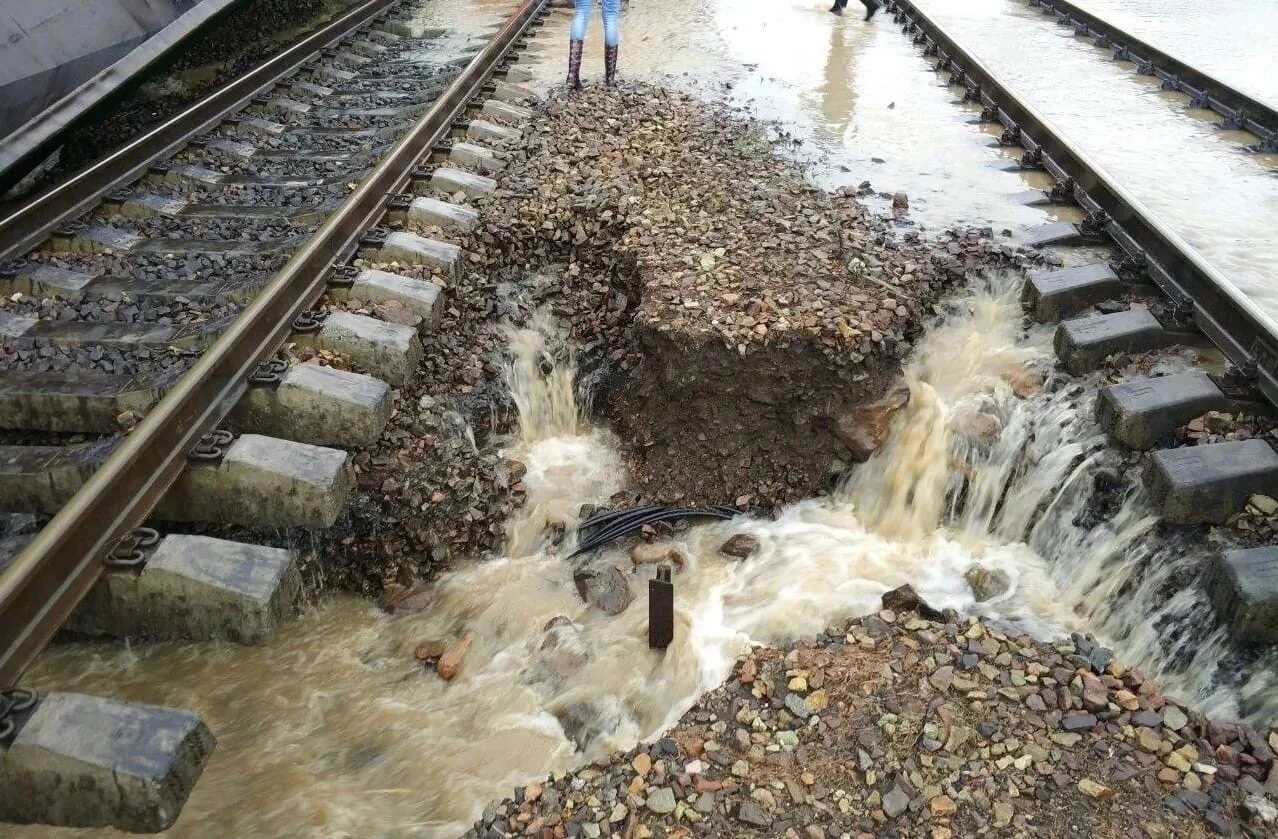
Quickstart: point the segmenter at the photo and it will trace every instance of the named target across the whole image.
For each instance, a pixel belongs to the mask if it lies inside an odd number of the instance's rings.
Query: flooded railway
[[[196,709],[219,741],[170,836],[458,836],[495,800],[538,779],[565,773],[658,738],[706,693],[732,677],[739,654],[753,646],[789,643],[879,609],[882,592],[910,583],[932,607],[977,613],[1000,630],[1044,640],[1086,633],[1194,710],[1263,727],[1277,719],[1278,663],[1271,652],[1236,653],[1201,589],[1181,582],[1196,577],[1207,539],[1164,530],[1139,486],[1111,493],[1112,476],[1126,468],[1095,419],[1097,391],[1112,370],[1073,378],[1055,367],[1052,326],[1025,324],[1019,270],[981,270],[939,300],[902,366],[910,395],[881,448],[821,496],[781,507],[772,515],[690,527],[667,535],[684,559],[676,575],[675,643],[662,654],[648,649],[645,592],[654,567],[633,566],[634,604],[613,616],[583,603],[560,541],[584,505],[609,505],[627,485],[625,450],[577,388],[576,348],[547,312],[503,330],[502,382],[518,416],[516,428],[478,444],[526,466],[524,506],[510,515],[498,557],[459,556],[421,613],[391,616],[362,596],[323,594],[265,645],[64,641],[50,647],[25,676],[31,686]],[[623,12],[623,76],[680,89],[763,120],[776,144],[824,190],[859,189],[871,211],[890,216],[896,194],[908,195],[908,214],[895,214],[894,235],[936,235],[949,226],[988,228],[1011,249],[1034,224],[1082,219],[1079,208],[1031,203],[1025,192],[1050,188],[1051,177],[1014,166],[1020,154],[996,144],[1000,132],[921,63],[918,52],[889,21],[763,2],[636,0]],[[1205,115],[1063,33],[1020,0],[980,0],[960,6],[924,0],[919,5],[1278,320],[1278,292],[1269,267],[1278,256],[1278,155],[1247,154]],[[1265,8],[1213,16],[1181,4],[1152,16],[1124,0],[1088,0],[1089,7],[1272,102],[1272,54],[1215,50],[1210,32],[1231,33]],[[570,14],[559,8],[518,64],[544,94],[561,81]],[[453,681],[442,681],[412,658],[420,642],[474,632],[466,666]],[[440,0],[423,13],[421,24],[454,26],[493,4]],[[719,546],[743,532],[759,544],[747,563],[724,558]],[[596,21],[587,42],[584,76],[602,78],[602,43]],[[1174,354],[1148,361],[1158,373],[1181,373],[1200,358]],[[14,836],[81,836],[82,829],[14,827]],[[1081,246],[1054,255],[1066,266],[1088,262],[1094,249]],[[604,560],[629,569],[628,544],[605,548]]]

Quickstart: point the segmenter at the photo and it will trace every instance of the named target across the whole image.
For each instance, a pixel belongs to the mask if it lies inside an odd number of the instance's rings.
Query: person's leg
[[[572,89],[581,89],[580,72],[582,53],[590,15],[593,8],[593,0],[575,0],[575,12],[570,31],[570,44],[569,67],[567,82]]]
[[[834,0],[834,4],[829,11],[836,15],[842,15],[843,11],[846,6],[847,0]]]
[[[865,20],[870,20],[876,12],[880,9],[882,4],[881,0],[860,0],[866,8]]]
[[[609,86],[614,85],[616,80],[616,69],[619,46],[619,20],[621,0],[602,0],[602,12],[604,28],[605,46],[605,83]]]

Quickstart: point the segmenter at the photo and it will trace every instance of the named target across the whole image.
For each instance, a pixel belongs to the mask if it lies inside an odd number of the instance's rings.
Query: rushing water
[[[1223,645],[1201,593],[1182,576],[1202,555],[1159,542],[1138,493],[1121,500],[1114,515],[1099,525],[1083,517],[1096,471],[1109,467],[1086,388],[1062,379],[1023,400],[1011,386],[1034,390],[1035,370],[1051,368],[1048,330],[1022,332],[1016,275],[977,279],[922,342],[907,371],[912,397],[884,448],[829,497],[794,504],[776,517],[694,527],[675,535],[689,562],[676,576],[676,641],[664,655],[647,649],[645,591],[653,566],[633,568],[621,544],[607,555],[628,573],[637,600],[613,618],[583,605],[549,526],[573,518],[581,502],[602,502],[621,487],[625,473],[610,434],[590,426],[574,407],[570,353],[557,343],[549,319],[510,331],[508,376],[521,424],[507,451],[527,464],[528,504],[510,521],[508,557],[464,566],[440,579],[436,601],[422,614],[391,619],[366,602],[341,596],[315,605],[264,648],[223,644],[162,644],[130,649],[107,643],[62,644],[48,651],[29,675],[34,685],[193,708],[204,715],[220,742],[173,833],[184,836],[454,836],[492,799],[527,781],[661,732],[703,691],[720,682],[743,647],[817,633],[830,624],[875,609],[882,591],[909,582],[936,606],[977,612],[1045,638],[1073,630],[1091,631],[1184,697],[1228,715],[1237,711],[1241,694],[1261,694],[1275,671],[1261,671],[1244,690],[1218,684],[1216,671]],[[455,637],[469,629],[477,638],[459,677],[447,684],[411,656],[420,640]],[[1007,576],[1008,591],[978,605],[963,575],[974,565]],[[737,531],[758,536],[761,549],[747,561],[725,560],[716,547]],[[48,828],[23,828],[15,835],[59,835]],[[1194,642],[1187,652],[1169,638]]]

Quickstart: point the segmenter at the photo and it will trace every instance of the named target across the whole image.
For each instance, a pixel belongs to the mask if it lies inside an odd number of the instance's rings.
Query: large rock
[[[931,606],[922,599],[910,584],[905,584],[883,594],[881,598],[882,608],[899,613],[913,611],[930,620],[939,620],[943,618],[942,613]]]
[[[574,571],[573,580],[579,594],[585,602],[609,615],[616,615],[625,610],[633,600],[634,595],[629,586],[626,576],[618,569],[610,566],[601,568],[586,566]]]
[[[972,565],[965,571],[964,576],[973,592],[974,597],[977,602],[984,602],[998,597],[1006,593],[1010,587],[1011,582],[1009,576],[1003,571],[996,569],[987,569],[979,565]]]
[[[882,397],[866,404],[859,405],[847,412],[828,421],[830,430],[845,447],[856,461],[863,462],[882,446],[886,440],[893,420],[899,411],[908,405],[910,394],[908,386],[901,380],[897,380]]]
[[[743,533],[733,535],[720,546],[719,552],[727,556],[743,559],[748,557],[758,550],[760,543],[757,537]]]

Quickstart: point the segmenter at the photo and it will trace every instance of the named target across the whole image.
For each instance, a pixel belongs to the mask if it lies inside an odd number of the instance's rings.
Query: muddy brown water
[[[1193,704],[1224,715],[1276,716],[1248,701],[1274,683],[1272,662],[1223,681],[1217,671],[1226,645],[1198,588],[1167,589],[1200,554],[1158,561],[1152,517],[1138,492],[1121,499],[1118,513],[1098,528],[1077,525],[1105,451],[1086,388],[1054,387],[1020,400],[1007,383],[1023,370],[1051,370],[1050,329],[1022,332],[1017,276],[1000,275],[972,283],[918,348],[908,370],[913,399],[884,449],[835,495],[791,506],[773,520],[706,525],[677,536],[690,561],[676,579],[677,641],[663,657],[646,647],[646,568],[632,573],[635,602],[617,618],[589,610],[576,595],[567,562],[546,550],[545,524],[571,516],[581,503],[605,500],[625,479],[612,439],[577,414],[563,363],[547,378],[536,361],[555,327],[547,320],[511,334],[510,386],[520,410],[521,431],[505,445],[528,465],[529,506],[509,524],[507,558],[462,566],[443,580],[437,604],[423,614],[393,620],[365,601],[342,596],[315,603],[272,644],[256,649],[223,644],[61,644],[49,650],[28,675],[32,685],[191,708],[204,715],[220,742],[171,836],[267,836],[447,837],[463,832],[489,801],[524,783],[659,733],[704,690],[720,682],[745,646],[803,636],[874,607],[883,591],[909,581],[935,606],[972,610],[1041,637],[1088,630]],[[881,21],[833,20],[820,5],[634,0],[624,18],[623,71],[635,75],[650,66],[781,119],[804,139],[823,184],[872,180],[882,188],[910,192],[913,220],[926,228],[962,220],[1017,228],[1044,220],[1045,212],[1007,201],[1033,181],[1003,171],[991,137],[922,68],[908,41]],[[446,685],[411,659],[416,643],[473,629],[478,639],[458,680]],[[558,11],[545,32],[541,77],[559,77],[566,14]],[[1007,575],[1008,589],[978,606],[963,575],[974,566]],[[747,562],[728,561],[715,550],[728,535],[745,531],[760,538],[761,551]],[[431,12],[449,21],[496,5],[447,0]],[[110,836],[116,832],[5,827],[12,836]],[[1196,626],[1192,651],[1169,646],[1170,626]],[[585,72],[598,73],[597,20]],[[546,623],[560,615],[572,624],[547,633]],[[622,547],[608,554],[630,572]]]
[[[566,359],[547,376],[540,363],[554,326],[548,318],[510,334],[510,373],[522,424],[506,451],[527,463],[528,506],[510,523],[507,557],[462,567],[444,577],[437,601],[423,614],[391,619],[367,602],[342,596],[314,604],[271,645],[161,644],[130,649],[109,643],[66,643],[50,649],[28,675],[33,685],[192,708],[203,715],[220,741],[172,836],[454,836],[463,831],[489,801],[524,783],[657,735],[703,692],[719,683],[746,646],[819,633],[827,625],[874,609],[883,591],[910,582],[935,606],[979,611],[999,623],[1048,638],[1070,631],[1090,631],[1194,704],[1236,714],[1241,692],[1214,679],[1222,634],[1210,635],[1190,665],[1174,663],[1155,624],[1203,614],[1202,595],[1188,590],[1167,604],[1160,587],[1185,569],[1170,560],[1151,580],[1133,573],[1155,519],[1134,495],[1103,528],[1077,526],[1103,439],[1091,421],[1091,403],[1074,387],[1048,388],[1029,399],[1016,398],[1008,381],[1052,364],[1049,329],[1022,334],[1018,276],[1002,274],[972,283],[920,345],[907,371],[913,399],[884,448],[835,494],[788,507],[774,520],[747,520],[695,527],[674,537],[689,561],[676,578],[676,642],[663,656],[646,648],[646,580],[653,566],[632,567],[622,545],[609,549],[608,558],[627,572],[636,601],[615,618],[584,606],[573,587],[570,564],[547,548],[546,525],[572,516],[582,502],[602,502],[623,483],[624,472],[609,433],[592,427],[574,410]],[[478,636],[459,678],[447,684],[411,658],[416,643],[466,631]],[[964,575],[975,566],[1006,578],[1007,590],[978,605]],[[746,562],[726,559],[716,551],[729,534],[755,534],[762,548]],[[20,827],[15,836],[72,836],[79,832]],[[1130,582],[1123,612],[1110,608],[1117,591]],[[560,615],[571,625],[546,629]]]

